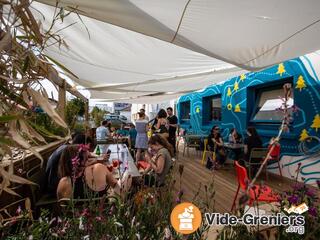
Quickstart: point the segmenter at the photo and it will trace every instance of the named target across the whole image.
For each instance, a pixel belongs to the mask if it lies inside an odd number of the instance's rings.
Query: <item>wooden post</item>
[[[59,85],[58,102],[58,113],[63,120],[65,120],[65,115],[66,99],[66,82],[64,79],[63,82],[60,87]]]
[[[89,126],[89,100],[86,100],[85,103],[85,121],[88,126]]]

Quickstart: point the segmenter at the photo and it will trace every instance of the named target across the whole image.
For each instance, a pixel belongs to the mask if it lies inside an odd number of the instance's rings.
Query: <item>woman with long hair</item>
[[[148,154],[146,154],[146,160],[150,163],[149,167],[145,170],[145,174],[151,171],[153,172],[149,175],[145,175],[145,184],[150,186],[155,185],[159,187],[165,185],[165,179],[172,165],[172,157],[174,156],[174,152],[173,148],[169,142],[164,138],[160,135],[155,134],[151,137],[148,144],[150,148]]]
[[[57,199],[68,198],[86,198],[86,192],[101,195],[106,194],[106,190],[108,186],[112,187],[117,194],[120,194],[122,188],[126,192],[131,184],[131,179],[127,171],[123,176],[122,180],[116,180],[105,164],[99,163],[87,166],[89,153],[86,145],[68,145],[63,151],[59,162],[58,173],[61,179],[60,180],[57,189]]]
[[[169,127],[167,119],[167,113],[164,109],[160,109],[157,115],[157,124],[155,126],[155,132],[163,136],[164,138],[168,139],[169,135],[169,130],[168,132]]]

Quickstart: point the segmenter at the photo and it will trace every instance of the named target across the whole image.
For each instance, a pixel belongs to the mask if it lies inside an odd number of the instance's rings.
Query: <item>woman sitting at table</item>
[[[131,178],[126,170],[121,180],[116,180],[105,164],[99,163],[87,166],[89,154],[87,147],[84,145],[68,145],[63,151],[59,163],[59,173],[60,179],[57,190],[57,199],[68,198],[86,198],[92,195],[96,195],[100,196],[105,194],[108,186],[112,187],[115,193],[120,195],[122,192],[126,192],[129,188],[131,184]]]
[[[229,143],[238,144],[242,143],[242,138],[240,134],[239,134],[235,128],[233,128],[230,130],[229,139]]]
[[[150,163],[149,167],[145,170],[144,175],[150,172],[152,173],[144,176],[144,184],[150,186],[156,186],[160,187],[164,185],[166,176],[169,172],[172,165],[172,158],[174,154],[173,148],[169,142],[166,139],[159,135],[153,135],[149,140],[149,145],[150,149],[146,155],[146,160]]]
[[[223,141],[220,134],[218,126],[213,126],[210,133],[208,137],[208,147],[210,151],[214,152],[215,157],[216,158],[211,160],[210,157],[207,165],[208,169],[210,164],[209,160],[210,161],[213,161],[212,164],[215,169],[219,169],[224,163],[226,158],[225,151],[223,145]]]
[[[240,144],[242,143],[242,139],[241,134],[239,134],[235,128],[232,128],[230,131],[229,137],[228,139],[230,144]],[[230,159],[239,160],[242,152],[241,148],[236,148],[238,149],[230,149],[229,156]]]
[[[244,160],[248,162],[250,158],[251,150],[254,148],[262,148],[262,141],[260,137],[257,132],[256,128],[252,127],[248,127],[247,129],[247,133],[248,137],[245,139],[244,144]],[[252,171],[254,177],[256,173],[259,168],[259,165],[254,165],[256,166],[252,166]],[[261,159],[251,159],[252,164],[253,163],[257,163],[261,162]]]

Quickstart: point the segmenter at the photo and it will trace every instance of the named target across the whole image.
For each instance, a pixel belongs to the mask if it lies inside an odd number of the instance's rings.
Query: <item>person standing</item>
[[[144,114],[144,119],[148,121],[146,122],[149,122],[149,118],[146,114],[145,111],[146,110],[142,108],[141,110],[140,108],[140,112]]]
[[[137,150],[136,156],[136,160],[137,162],[141,160],[142,156],[141,156],[142,151],[148,149],[148,138],[147,134],[148,128],[148,122],[145,118],[145,115],[141,112],[139,112],[138,115],[139,115],[139,119],[136,122],[136,129],[137,133],[136,137],[135,146]]]
[[[172,145],[174,150],[174,154],[176,154],[176,132],[178,125],[178,118],[173,114],[173,110],[172,107],[168,107],[167,110],[168,117],[167,118],[169,126],[169,136],[168,140],[171,145]]]
[[[137,133],[137,131],[134,124],[131,123],[130,125],[129,136],[129,148],[133,150],[134,148],[135,150],[135,144]]]

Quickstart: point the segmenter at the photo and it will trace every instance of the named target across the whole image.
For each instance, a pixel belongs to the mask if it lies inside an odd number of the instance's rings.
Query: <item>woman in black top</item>
[[[262,141],[260,137],[257,132],[256,128],[252,127],[248,127],[247,129],[247,133],[248,137],[245,140],[244,145],[245,143],[244,150],[244,157],[245,161],[249,161],[250,156],[252,148],[262,148]],[[252,167],[253,176],[254,176],[259,168],[259,165],[256,165]],[[261,159],[251,159],[252,164],[253,163],[257,163],[261,162]]]
[[[157,115],[157,124],[155,125],[156,133],[158,133],[162,136],[167,139],[169,136],[168,127],[167,114],[165,110],[161,108]]]

